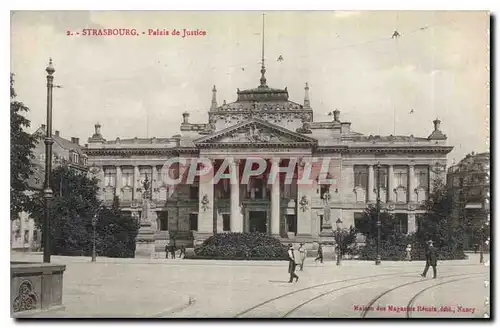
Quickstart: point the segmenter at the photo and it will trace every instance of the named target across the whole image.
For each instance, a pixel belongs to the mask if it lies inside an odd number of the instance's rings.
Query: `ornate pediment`
[[[270,123],[256,119],[250,121],[241,123],[228,128],[211,135],[200,138],[194,142],[198,146],[231,145],[240,146],[249,144],[252,145],[256,144],[263,145],[300,145],[304,146],[316,144],[316,140],[311,138]]]

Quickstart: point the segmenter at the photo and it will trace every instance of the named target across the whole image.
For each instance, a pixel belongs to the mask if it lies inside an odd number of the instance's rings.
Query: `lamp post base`
[[[381,264],[381,260],[380,256],[377,256],[376,260],[375,261],[375,265],[380,265]]]

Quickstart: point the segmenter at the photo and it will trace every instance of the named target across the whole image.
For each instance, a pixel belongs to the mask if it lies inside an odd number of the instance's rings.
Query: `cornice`
[[[181,153],[198,153],[198,149],[193,147],[178,147],[174,148],[107,148],[85,149],[84,153],[90,156],[107,155],[119,155],[123,156],[142,155],[177,155]]]

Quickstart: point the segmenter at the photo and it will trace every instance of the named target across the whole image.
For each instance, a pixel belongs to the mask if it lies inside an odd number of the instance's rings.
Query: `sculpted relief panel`
[[[249,128],[236,131],[227,136],[220,139],[219,142],[226,142],[259,143],[273,143],[286,142],[293,141],[288,138],[283,137],[278,135],[269,129],[262,128],[251,126]]]

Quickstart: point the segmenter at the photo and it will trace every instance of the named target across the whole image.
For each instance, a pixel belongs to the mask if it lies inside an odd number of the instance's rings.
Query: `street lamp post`
[[[485,223],[481,224],[480,233],[480,263],[484,263],[484,256],[483,254],[484,250],[483,246],[484,242],[484,224]]]
[[[376,224],[377,228],[377,238],[376,255],[376,259],[375,263],[376,265],[380,265],[381,261],[380,246],[381,240],[381,231],[380,210],[380,169],[381,167],[379,163],[376,165],[377,171],[377,195],[376,202],[377,220]]]
[[[43,263],[50,263],[51,255],[50,242],[51,244],[50,231],[50,214],[51,201],[53,196],[53,192],[51,188],[52,164],[52,146],[53,142],[52,135],[52,97],[54,74],[55,70],[52,65],[52,59],[50,59],[49,64],[46,69],[47,75],[46,77],[47,81],[47,120],[46,124],[47,128],[44,141],[45,145],[45,171],[44,194],[45,213],[43,227],[43,238],[44,242],[43,259]]]
[[[341,253],[342,235],[342,221],[339,217],[337,221],[336,220],[336,224],[337,232],[336,230],[337,238],[337,260],[336,264],[338,267],[341,263]]]
[[[97,218],[97,214],[95,214],[92,219],[93,235],[93,240],[92,253],[92,257],[91,261],[94,262],[96,262],[96,232]]]

